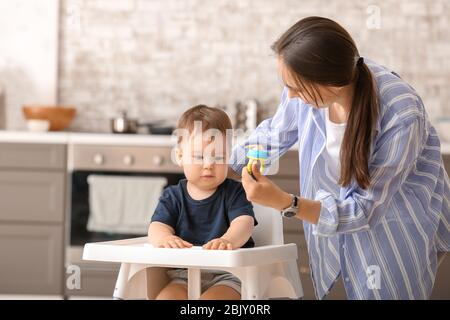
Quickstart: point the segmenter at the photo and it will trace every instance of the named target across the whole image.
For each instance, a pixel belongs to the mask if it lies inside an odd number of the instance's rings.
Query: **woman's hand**
[[[220,250],[232,250],[233,248],[232,243],[229,241],[223,238],[218,238],[211,240],[203,246],[203,249]]]
[[[290,206],[292,200],[291,196],[266,177],[261,174],[256,163],[252,164],[252,172],[255,179],[249,174],[245,166],[242,170],[242,182],[248,200],[266,206],[281,210]]]
[[[175,235],[171,234],[171,235],[164,236],[160,241],[158,245],[158,247],[163,248],[189,248],[193,246],[192,244],[186,241]]]

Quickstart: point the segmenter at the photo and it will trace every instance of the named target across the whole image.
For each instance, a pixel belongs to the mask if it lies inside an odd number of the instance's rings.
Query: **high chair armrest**
[[[105,242],[91,243],[86,244],[83,251],[83,259],[87,260],[109,262],[146,264],[147,265],[171,267],[192,267],[203,268],[256,266],[291,260],[296,260],[298,256],[296,244],[272,245],[262,246],[258,247],[233,250],[205,250],[200,247],[196,247],[188,249],[177,249],[155,248],[148,244],[147,237],[136,238],[123,240]]]

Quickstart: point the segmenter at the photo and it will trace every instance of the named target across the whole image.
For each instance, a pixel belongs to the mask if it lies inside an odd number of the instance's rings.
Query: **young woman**
[[[427,299],[431,295],[436,273],[438,252],[447,252],[450,247],[450,182],[443,165],[438,136],[429,121],[421,99],[416,92],[395,73],[360,56],[352,38],[339,24],[326,18],[310,17],[298,22],[285,32],[273,46],[278,58],[279,71],[285,85],[281,99],[281,103],[273,117],[262,122],[245,143],[235,148],[231,160],[233,169],[237,172],[242,171],[242,181],[249,200],[287,212],[294,212],[295,217],[303,220],[305,235],[308,247],[312,277],[317,298],[324,298],[335,282],[342,278],[349,299]],[[253,177],[244,169],[246,145],[261,144],[271,151],[271,163],[296,143],[298,143],[300,170],[300,194],[298,198],[282,190],[253,167]]]

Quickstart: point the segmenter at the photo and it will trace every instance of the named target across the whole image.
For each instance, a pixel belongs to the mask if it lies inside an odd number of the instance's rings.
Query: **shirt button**
[[[346,282],[349,282],[350,280],[347,276],[345,279]]]

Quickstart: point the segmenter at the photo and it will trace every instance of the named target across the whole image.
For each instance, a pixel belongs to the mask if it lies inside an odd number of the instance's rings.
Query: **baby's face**
[[[205,190],[211,190],[216,188],[226,179],[228,171],[228,149],[225,138],[211,141],[210,139],[206,139],[200,134],[191,134],[189,138],[182,141],[177,153],[178,155],[179,163],[182,167],[185,175],[188,181],[200,189]]]

